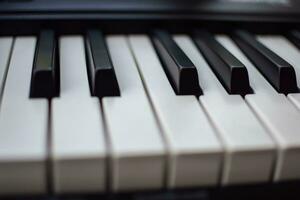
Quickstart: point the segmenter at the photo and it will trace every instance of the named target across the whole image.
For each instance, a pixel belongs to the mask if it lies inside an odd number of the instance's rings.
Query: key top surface
[[[17,37],[15,40],[4,88],[0,114],[0,139],[0,194],[41,194],[46,192],[46,170],[48,122],[48,103],[46,99],[29,99],[31,74],[36,42],[36,37]]]
[[[13,38],[11,37],[0,37],[0,92],[0,102],[1,102],[6,78],[9,63],[13,45]]]
[[[99,192],[105,191],[106,187],[106,164],[107,152],[101,107],[97,98],[91,96],[89,88],[84,48],[84,40],[82,36],[62,36],[59,40],[60,53],[61,79],[61,96],[53,99],[51,107],[51,119],[52,140],[51,145],[53,171],[52,175],[54,187],[54,192],[59,194],[72,193]]]
[[[159,128],[148,100],[133,57],[129,48],[127,38],[121,35],[109,36],[106,39],[116,74],[119,84],[121,97],[106,97],[102,99],[104,114],[108,132],[108,136],[111,146],[111,175],[110,186],[113,191],[143,190],[146,189],[159,189],[163,187],[165,166],[165,144]]]

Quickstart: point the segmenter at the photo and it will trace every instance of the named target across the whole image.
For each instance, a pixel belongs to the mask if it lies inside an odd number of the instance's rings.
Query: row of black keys
[[[204,30],[198,30],[193,33],[192,37],[195,43],[217,77],[229,94],[236,94],[245,95],[252,92],[249,82],[248,73],[246,67],[216,40],[213,35]],[[295,70],[292,66],[283,59],[262,44],[251,34],[245,31],[235,31],[232,35],[233,39],[246,55],[263,75],[278,92],[285,94],[298,92]],[[196,68],[190,60],[178,46],[167,31],[155,30],[151,36],[153,44],[162,63],[165,71],[175,92],[179,95],[194,95],[198,96],[202,94],[201,88],[198,81],[198,76]],[[86,45],[87,61],[90,85],[92,95],[100,97],[109,96],[119,96],[120,92],[117,79],[114,70],[105,41],[103,34],[97,30],[88,30],[86,36]],[[40,34],[36,51],[34,64],[32,74],[30,96],[50,98],[59,95],[59,73],[57,47],[57,42],[54,31],[50,30],[43,30]],[[300,48],[300,32],[294,31],[289,34],[289,38]]]

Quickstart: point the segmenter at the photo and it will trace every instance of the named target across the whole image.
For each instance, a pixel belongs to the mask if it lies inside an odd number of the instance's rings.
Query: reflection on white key
[[[60,70],[61,82],[60,97],[53,99],[51,110],[52,114],[52,145],[53,169],[54,189],[56,193],[79,192],[96,192],[103,191],[106,186],[106,151],[103,124],[101,114],[100,104],[97,98],[91,97],[88,82],[84,44],[83,38],[79,36],[65,36],[60,38]]]
[[[186,36],[178,36],[174,38],[179,45],[196,66],[198,71],[200,84],[204,94],[200,97],[200,101],[211,119],[223,142],[225,147],[225,156],[222,180],[222,184],[229,185],[229,184],[248,183],[264,182],[268,181],[271,174],[273,161],[275,156],[274,149],[274,143],[268,134],[255,117],[241,96],[237,95],[229,95],[213,73],[190,39]]]
[[[7,71],[9,62],[10,55],[12,50],[13,38],[11,37],[0,37],[0,101],[1,103],[3,88],[4,90],[4,85],[6,78]]]
[[[161,188],[163,183],[165,164],[165,153],[163,140],[154,116],[147,98],[133,58],[126,40],[125,36],[109,36],[107,39],[108,48],[110,53],[120,88],[121,97],[106,97],[102,99],[106,123],[112,148],[112,162],[111,169],[112,175],[111,186],[114,191],[137,189],[148,189]]]
[[[219,173],[221,168],[222,150],[221,146],[216,135],[198,102],[194,96],[177,96],[174,92],[168,80],[148,37],[146,36],[131,36],[130,41],[131,47],[140,71],[144,83],[160,122],[162,128],[170,145],[170,152],[172,160],[169,167],[168,187],[179,187],[211,185],[218,183]]]
[[[275,90],[242,53],[230,39],[226,37],[219,37],[220,40],[226,48],[245,64],[249,73],[250,81],[255,94],[246,95],[246,100],[258,117],[269,131],[272,135],[278,145],[278,152],[274,178],[275,181],[298,179],[300,178],[300,137],[299,133],[300,127],[300,113],[284,95],[278,94]]]
[[[4,90],[0,114],[0,190],[0,194],[34,194],[46,192],[46,164],[47,148],[48,108],[48,104],[46,99],[29,99],[30,82],[36,42],[36,38],[32,37],[16,37],[14,47],[12,54]]]

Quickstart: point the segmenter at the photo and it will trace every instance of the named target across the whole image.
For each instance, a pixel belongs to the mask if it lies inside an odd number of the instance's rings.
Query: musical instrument
[[[12,199],[20,198],[57,199],[79,198],[88,199],[160,199],[164,200],[199,199],[285,199],[299,197],[300,163],[300,28],[300,2],[295,0],[171,0],[114,0],[73,0],[19,0],[13,1],[1,0],[0,8],[0,196]]]

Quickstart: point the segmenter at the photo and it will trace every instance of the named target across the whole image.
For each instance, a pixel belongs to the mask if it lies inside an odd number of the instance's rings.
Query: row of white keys
[[[222,147],[215,133],[198,102],[195,96],[179,96],[175,94],[173,89],[169,83],[166,75],[161,65],[149,38],[144,35],[133,35],[128,38],[136,61],[147,92],[152,103],[154,110],[157,115],[162,128],[169,145],[169,155],[171,159],[169,164],[168,173],[168,180],[167,187],[172,188],[198,186],[214,185],[218,184],[219,172],[221,168],[222,152]]]
[[[48,115],[48,104],[46,99],[29,99],[29,93],[32,67],[36,42],[36,37],[16,37],[8,70],[1,106],[0,119],[1,135],[0,146],[0,193],[5,194],[46,193],[46,167],[47,151]]]
[[[88,84],[83,37],[79,36],[65,36],[60,39],[60,65],[61,87],[60,97],[53,99],[50,115],[51,127],[48,131],[48,100],[38,99],[29,99],[30,78],[35,48],[36,39],[32,37],[21,37],[16,39],[8,72],[0,114],[1,139],[0,144],[0,194],[19,193],[46,193],[47,132],[51,131],[51,149],[53,164],[54,189],[56,193],[93,192],[105,191],[107,179],[114,192],[135,189],[154,189],[164,187],[165,170],[167,169],[167,188],[213,185],[217,184],[222,157],[222,146],[217,136],[218,133],[225,147],[225,162],[222,174],[222,184],[252,183],[268,181],[272,171],[272,165],[275,158],[274,142],[239,95],[229,95],[220,83],[192,42],[187,36],[176,36],[175,40],[197,67],[200,83],[204,93],[200,98],[200,105],[194,96],[177,96],[170,85],[148,37],[144,36],[130,36],[128,42],[125,36],[108,36],[107,42],[120,87],[122,97],[104,97],[102,108],[97,98],[91,97]],[[299,139],[296,134],[300,114],[284,96],[277,93],[242,54],[236,46],[226,36],[219,36],[218,40],[248,67],[251,84],[256,94],[246,95],[246,100],[259,118],[280,146],[275,180],[285,180],[299,177]],[[0,39],[0,88],[2,90],[13,40],[11,38]],[[293,54],[285,54],[279,51],[279,55],[291,62],[299,53],[297,49],[293,49]],[[107,153],[103,121],[106,122],[111,151],[111,155]],[[111,156],[111,170],[106,169],[108,155]],[[215,127],[213,128],[204,113],[204,109]],[[291,45],[286,41],[276,42],[280,45]],[[289,98],[293,99],[295,94],[290,94]],[[158,118],[156,122],[153,110]],[[144,90],[148,93],[150,103]],[[106,172],[111,173],[109,178]]]
[[[106,39],[120,89],[121,97],[105,97],[102,101],[105,118],[111,149],[111,177],[110,184],[112,191],[120,191],[146,189],[157,189],[162,188],[164,183],[165,157],[165,145],[161,133],[154,116],[145,92],[134,60],[131,53],[125,36],[108,36]]]
[[[274,178],[275,181],[298,179],[300,178],[300,137],[299,133],[300,127],[300,113],[284,95],[278,93],[264,78],[232,41],[228,37],[220,36],[219,41],[246,66],[249,73],[250,81],[254,94],[246,95],[246,100],[255,113],[272,135],[278,145],[277,147],[278,151],[277,159]]]
[[[200,101],[217,130],[225,146],[225,156],[223,168],[223,173],[221,182],[226,185],[242,183],[248,183],[265,182],[269,180],[272,170],[272,166],[275,155],[275,146],[272,140],[248,107],[241,96],[237,95],[229,95],[220,83],[196,48],[192,41],[186,36],[176,36],[175,39],[179,45],[196,66],[198,71],[199,79],[203,92],[203,96],[200,96]]]
[[[59,39],[60,59],[60,74],[61,78],[60,87],[60,97],[54,98],[51,107],[51,114],[52,140],[51,145],[52,149],[53,175],[53,181],[54,189],[55,193],[94,192],[104,191],[106,184],[106,151],[104,130],[100,104],[98,98],[91,97],[88,82],[86,62],[83,37],[79,36],[64,36]]]

